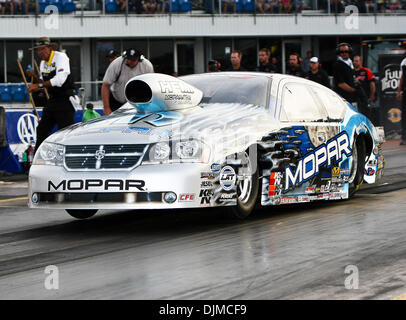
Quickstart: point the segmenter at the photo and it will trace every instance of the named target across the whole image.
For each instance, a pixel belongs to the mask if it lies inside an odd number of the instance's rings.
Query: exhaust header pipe
[[[155,73],[150,73],[137,76],[128,81],[125,87],[125,96],[128,102],[137,108],[137,112],[151,112],[182,109],[197,106],[200,102],[203,96],[202,91],[179,79],[168,75]]]

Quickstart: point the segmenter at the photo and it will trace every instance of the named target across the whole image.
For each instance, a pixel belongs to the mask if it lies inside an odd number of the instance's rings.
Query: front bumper
[[[129,172],[117,171],[67,171],[62,167],[35,165],[31,167],[29,175],[29,208],[89,209],[151,209],[190,208],[225,205],[235,205],[236,201],[226,197],[228,201],[218,200],[223,192],[218,182],[220,173],[212,173],[208,164],[194,163],[142,165]],[[169,192],[176,193],[176,201],[169,203],[164,200],[164,195]]]

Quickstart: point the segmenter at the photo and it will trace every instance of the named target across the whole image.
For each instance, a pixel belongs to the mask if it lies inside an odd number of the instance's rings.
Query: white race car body
[[[257,179],[261,182],[260,199],[261,205],[268,205],[348,198],[351,192],[352,172],[353,151],[357,137],[362,137],[365,147],[359,149],[357,155],[365,153],[363,180],[372,184],[382,175],[384,163],[380,148],[382,140],[380,133],[367,118],[360,114],[332,91],[310,81],[288,76],[253,73],[219,73],[188,76],[180,79],[158,74],[148,74],[132,78],[126,88],[127,104],[110,115],[71,126],[50,136],[37,152],[29,174],[29,207],[34,208],[92,209],[146,209],[236,206],[243,193],[250,192],[249,186],[241,187],[248,174],[244,170],[244,159],[250,158],[250,172],[258,171]],[[297,114],[292,103],[298,105]]]

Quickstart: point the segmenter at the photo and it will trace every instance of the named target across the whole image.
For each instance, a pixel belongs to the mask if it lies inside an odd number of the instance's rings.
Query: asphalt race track
[[[62,210],[29,210],[26,205],[27,181],[0,181],[0,299],[383,299],[404,298],[406,293],[406,148],[385,152],[386,164],[385,177],[380,185],[363,187],[353,199],[346,201],[322,202],[306,205],[272,207],[257,212],[245,221],[229,220],[221,209],[212,210],[146,211],[101,211],[92,219],[85,221],[75,220]],[[55,290],[46,289],[46,266],[55,265],[59,272],[59,288]],[[348,286],[348,276],[355,276],[358,271],[358,277]]]

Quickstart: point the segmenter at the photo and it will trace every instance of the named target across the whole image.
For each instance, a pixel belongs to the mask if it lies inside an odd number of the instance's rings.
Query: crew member
[[[402,112],[401,115],[402,137],[401,145],[406,145],[406,96],[405,98],[406,92],[406,83],[405,79],[406,71],[406,58],[404,58],[401,63],[400,68],[401,66],[401,75],[398,88],[397,91],[397,99],[402,102],[401,103]]]
[[[132,78],[138,75],[154,72],[153,66],[149,60],[143,57],[139,51],[132,48],[130,48],[124,51],[122,56],[114,60],[109,66],[103,79],[102,92],[102,97],[104,108],[104,114],[107,115],[121,107],[126,101],[124,91],[126,83]]]
[[[301,59],[298,53],[293,53],[289,55],[288,68],[287,74],[300,77],[305,77],[305,73],[302,68],[301,65]]]
[[[241,65],[242,56],[242,52],[238,50],[236,50],[231,53],[230,62],[231,60],[231,67],[226,71],[246,71]]]
[[[44,37],[38,39],[32,49],[36,49],[38,55],[41,60],[40,67],[40,75],[39,79],[32,70],[27,70],[28,76],[34,78],[37,83],[30,84],[29,92],[33,93],[47,88],[49,96],[49,100],[47,100],[43,109],[42,116],[37,128],[37,132],[35,152],[41,144],[50,134],[55,124],[61,129],[74,123],[74,116],[75,110],[70,98],[76,96],[70,71],[70,65],[68,56],[64,53],[55,50],[55,44],[51,42],[50,38]]]
[[[362,58],[358,55],[353,56],[353,62],[356,81],[362,89],[365,96],[363,101],[358,107],[359,111],[365,115],[370,118],[371,116],[370,108],[368,106],[368,99],[371,103],[376,100],[375,95],[376,91],[375,80],[374,76],[371,70],[367,68],[362,66]]]
[[[110,59],[109,60],[109,64],[110,63],[120,56],[119,52],[113,49],[112,49],[110,50],[109,50],[106,56],[106,58]]]
[[[335,91],[348,101],[348,102],[353,103],[357,102],[357,92],[356,88],[354,67],[352,62],[350,58],[350,54],[352,50],[351,46],[347,43],[342,43],[337,46],[336,51],[339,56],[333,67],[333,73],[335,85]]]
[[[329,88],[330,88],[330,85],[328,76],[326,72],[322,69],[321,68],[318,57],[311,57],[309,61],[310,66],[310,70],[307,74],[306,79],[308,79],[316,82]]]
[[[208,63],[208,72],[219,72],[221,67],[220,61],[219,63],[217,60],[209,60]]]
[[[277,70],[276,66],[272,63],[270,61],[270,50],[266,48],[264,48],[260,50],[258,54],[259,63],[260,63],[258,67],[257,66],[256,71],[261,72],[275,73],[278,71]]]

